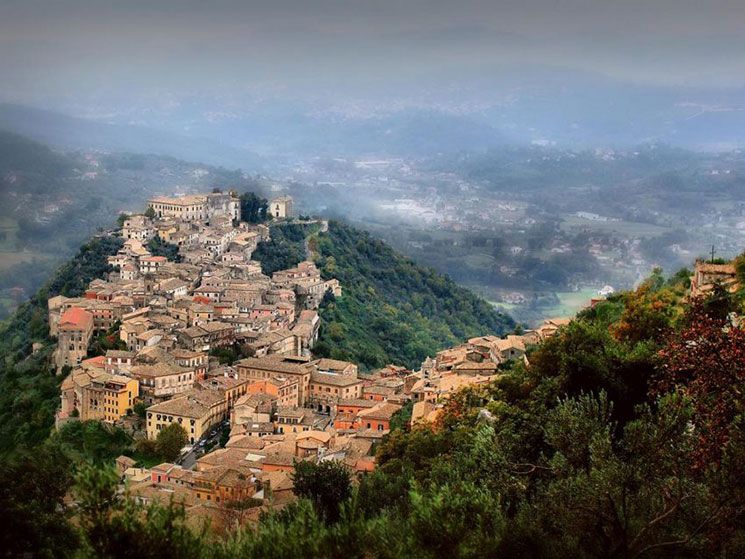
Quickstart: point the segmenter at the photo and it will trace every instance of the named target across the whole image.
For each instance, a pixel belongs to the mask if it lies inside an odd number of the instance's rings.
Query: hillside
[[[201,137],[194,137],[139,125],[117,124],[86,119],[21,105],[0,103],[0,129],[8,130],[65,150],[95,150],[144,153],[203,162],[213,165],[232,167],[258,167],[261,163],[259,156],[247,150],[227,145],[218,141]]]
[[[318,354],[358,362],[369,368],[379,367],[389,363],[402,364],[412,368],[418,367],[424,358],[441,349],[478,335],[493,334],[502,335],[513,329],[515,324],[511,318],[494,310],[487,302],[432,269],[418,265],[367,233],[336,221],[331,221],[328,233],[318,235],[312,244],[317,262],[325,277],[337,277],[343,286],[344,294],[339,300],[327,299],[321,307],[323,330],[315,350]]]
[[[170,193],[187,185],[192,189],[210,190],[213,186],[246,188],[254,184],[241,173],[161,156],[123,153],[77,152],[58,152],[25,137],[0,130],[0,319],[8,316],[15,306],[35,292],[62,262],[73,255],[80,245],[99,228],[111,228],[119,212],[140,208],[150,195]]]
[[[197,530],[198,519],[187,518],[178,506],[142,505],[117,492],[118,473],[93,466],[89,442],[115,456],[117,440],[87,426],[55,437],[32,452],[5,461],[0,471],[0,496],[7,505],[0,512],[15,536],[0,541],[11,555],[31,550],[51,556],[240,557],[448,557],[591,558],[740,557],[745,552],[744,427],[745,329],[729,320],[733,313],[743,314],[743,294],[715,289],[710,298],[688,302],[688,271],[666,279],[656,272],[635,291],[618,294],[588,310],[529,353],[529,363],[514,361],[493,383],[461,391],[445,402],[435,422],[393,430],[378,446],[376,471],[361,475],[355,484],[327,462],[297,468],[297,476],[305,485],[298,501],[266,513],[249,529]],[[401,280],[438,294],[441,312],[452,304],[447,287],[434,291],[438,278],[414,269],[384,245],[342,224],[334,224],[312,242],[325,271],[336,265],[337,274],[361,282],[345,295],[353,302],[360,298],[357,288],[382,294],[364,300],[377,305],[402,282],[391,280],[390,287],[370,266],[390,257],[387,267],[400,272]],[[16,432],[23,434],[40,401],[29,398],[32,387],[3,384],[3,411],[11,403],[25,412],[15,421]],[[66,285],[73,268],[90,277],[91,268],[82,264],[105,247],[87,247],[54,285]],[[71,521],[65,497],[72,490],[82,504]],[[8,429],[13,411],[3,413],[3,437],[13,436]],[[393,306],[413,298],[403,289]],[[345,270],[354,262],[361,270]],[[16,324],[24,328],[28,314]]]
[[[444,348],[478,335],[507,333],[516,326],[509,316],[497,312],[485,301],[432,269],[420,266],[367,233],[338,221],[330,221],[328,232],[309,235],[309,246],[324,278],[338,278],[344,291],[341,298],[327,297],[321,305],[322,328],[319,341],[313,351],[318,355],[356,362],[369,369],[393,363],[415,368],[427,357]],[[312,229],[303,230],[299,225],[277,225],[272,227],[272,242],[259,247],[254,257],[262,262],[265,273],[296,264],[305,257],[303,242]]]
[[[324,326],[317,348],[317,354],[354,360],[367,369],[392,363],[416,367],[427,356],[446,346],[462,341],[465,337],[494,332],[503,333],[515,326],[510,318],[492,311],[488,304],[434,271],[419,267],[370,235],[338,222],[331,222],[328,233],[317,233],[318,225],[272,225],[272,241],[262,244],[255,255],[267,273],[296,264],[305,257],[305,238],[310,236],[323,274],[338,277],[344,287],[344,296],[336,300],[327,298],[322,305],[321,314]],[[119,250],[121,239],[102,235],[86,243],[72,259],[59,268],[37,293],[7,320],[0,323],[0,354],[3,358],[0,368],[0,455],[16,450],[20,446],[37,444],[45,440],[53,424],[54,412],[58,405],[60,377],[55,377],[47,362],[49,349],[54,342],[48,338],[47,299],[56,295],[79,296],[90,280],[104,275],[109,269],[105,258]],[[36,342],[42,345],[34,352],[31,345]]]
[[[101,278],[110,269],[105,257],[115,254],[121,246],[121,240],[113,237],[99,237],[87,242],[70,261],[61,266],[35,295],[27,302],[21,305],[10,318],[0,323],[0,417],[0,456],[16,451],[21,447],[38,445],[47,438],[54,424],[54,414],[59,404],[59,383],[64,379],[56,376],[48,361],[55,342],[49,338],[47,314],[47,298],[58,295],[80,296],[90,281],[95,278]],[[40,344],[34,351],[33,343]]]

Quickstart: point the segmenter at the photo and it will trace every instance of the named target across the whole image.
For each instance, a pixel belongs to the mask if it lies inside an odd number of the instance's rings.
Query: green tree
[[[260,262],[264,273],[270,275],[276,271],[295,266],[306,258],[305,239],[319,228],[316,224],[306,225],[295,223],[283,223],[272,226],[270,232],[271,237],[269,241],[260,243],[251,258]]]
[[[350,472],[343,463],[333,460],[327,460],[316,464],[309,461],[296,462],[293,475],[294,491],[297,496],[306,498],[310,500],[319,516],[329,523],[335,523],[339,518],[342,505],[350,498],[352,493]]]
[[[179,252],[179,248],[177,245],[164,241],[157,235],[148,241],[146,247],[153,256],[164,256],[170,261],[177,262],[181,262],[182,258]]]
[[[77,473],[75,482],[75,493],[77,500],[81,526],[86,536],[86,541],[95,556],[105,556],[105,551],[110,548],[109,542],[115,535],[108,529],[109,519],[121,506],[122,500],[117,492],[119,477],[113,467],[99,467],[83,464]]]
[[[537,497],[529,507],[543,539],[554,539],[554,546],[567,555],[592,557],[631,558],[645,556],[655,550],[684,555],[701,553],[704,548],[699,533],[704,526],[716,522],[721,510],[718,504],[709,499],[705,486],[690,475],[694,437],[689,428],[691,405],[678,395],[671,395],[661,400],[658,414],[647,407],[640,410],[640,417],[627,424],[622,438],[614,443],[612,425],[605,399],[586,395],[564,401],[553,411],[546,427],[547,442],[554,453],[548,465],[549,477],[545,484],[540,484]]]
[[[79,462],[99,464],[110,463],[117,457],[125,453],[130,449],[132,442],[131,436],[121,428],[105,424],[99,421],[90,420],[70,422],[65,424],[51,436],[51,440],[59,444],[69,456]]]
[[[547,340],[530,357],[532,375],[537,378],[554,380],[559,396],[563,393],[573,396],[586,392],[606,391],[614,406],[614,416],[623,422],[634,416],[634,406],[647,400],[648,385],[654,374],[654,346],[647,343],[640,343],[631,347],[615,338],[605,325],[586,320],[575,320],[561,330],[558,334]]]
[[[245,192],[240,197],[241,215],[241,219],[246,222],[255,224],[258,223],[263,223],[269,219],[268,208],[268,201],[253,192]]]
[[[157,451],[165,461],[171,462],[178,457],[183,447],[188,443],[189,439],[188,435],[184,428],[177,423],[172,423],[159,432],[156,441],[156,447]]]
[[[72,464],[63,451],[56,445],[45,445],[34,452],[24,451],[9,460],[0,460],[0,547],[5,557],[30,555],[51,558],[68,555],[78,544],[76,533],[65,516],[64,499],[72,483]]]
[[[148,207],[144,213],[145,217],[150,218],[148,219],[153,219],[157,216],[155,211],[152,207]]]
[[[134,404],[133,409],[136,415],[141,419],[146,419],[147,408],[150,407],[144,401],[139,401]]]
[[[499,495],[479,487],[472,483],[467,482],[454,485],[442,485],[424,493],[413,492],[411,497],[412,505],[408,529],[414,543],[412,555],[421,556],[424,550],[429,557],[497,557],[497,546],[505,526]]]
[[[401,409],[396,412],[391,418],[390,425],[391,430],[404,429],[408,429],[410,425],[413,411],[413,402],[409,401],[404,404]]]
[[[217,347],[210,349],[210,356],[218,357],[217,358],[220,364],[226,364],[231,365],[243,356],[239,344],[235,344],[230,346]]]
[[[166,506],[154,505],[145,507],[118,492],[118,476],[112,468],[96,468],[84,466],[79,471],[75,488],[79,509],[80,526],[83,537],[83,556],[100,557],[129,557],[156,558],[169,557],[189,559],[209,556],[205,530],[192,529],[186,523],[186,517],[183,506],[173,502]]]

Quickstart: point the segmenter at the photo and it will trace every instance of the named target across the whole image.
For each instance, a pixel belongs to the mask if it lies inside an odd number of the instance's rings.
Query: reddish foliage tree
[[[692,400],[695,410],[695,427],[699,433],[699,443],[695,458],[695,466],[700,469],[719,461],[730,436],[730,428],[735,417],[745,409],[745,329],[708,312],[704,301],[694,301],[687,311],[685,325],[681,331],[670,335],[664,348],[658,354],[660,360],[659,375],[652,389],[656,395],[678,388],[686,392]]]

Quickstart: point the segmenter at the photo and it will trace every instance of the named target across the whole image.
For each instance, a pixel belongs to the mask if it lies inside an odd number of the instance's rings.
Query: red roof
[[[93,320],[93,315],[89,312],[81,308],[73,307],[64,312],[60,319],[59,328],[62,330],[85,330],[92,326]]]
[[[83,361],[82,364],[92,365],[97,367],[104,368],[105,362],[105,357],[103,356],[95,356],[97,357],[90,358]]]
[[[371,472],[375,470],[375,463],[373,459],[368,457],[364,457],[357,460],[355,464],[355,471],[360,472]]]

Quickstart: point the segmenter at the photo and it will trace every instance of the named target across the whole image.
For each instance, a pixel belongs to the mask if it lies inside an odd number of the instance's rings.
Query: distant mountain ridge
[[[0,128],[58,148],[67,149],[90,149],[115,152],[131,152],[166,156],[213,165],[257,170],[261,165],[261,158],[248,150],[239,149],[210,139],[191,137],[173,132],[140,126],[113,124],[76,117],[16,104],[0,103]]]
[[[119,212],[141,208],[147,198],[155,194],[169,194],[180,189],[207,191],[214,187],[256,188],[254,179],[244,177],[242,172],[196,163],[190,163],[168,156],[134,153],[100,153],[89,150],[58,151],[31,138],[0,129],[0,318],[5,317],[17,304],[35,291],[63,259],[71,255],[81,243],[98,229],[111,227]]]

